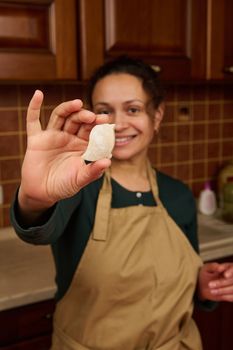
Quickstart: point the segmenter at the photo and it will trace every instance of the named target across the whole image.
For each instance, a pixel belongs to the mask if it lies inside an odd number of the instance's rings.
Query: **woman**
[[[82,102],[78,100],[62,103],[52,113],[46,130],[41,129],[39,118],[43,95],[40,91],[36,91],[29,105],[27,117],[28,146],[22,168],[22,181],[10,215],[17,233],[23,240],[36,244],[51,244],[56,264],[57,304],[54,319],[53,350],[84,349],[115,350],[156,349],[163,350],[202,349],[198,331],[192,317],[194,295],[200,301],[233,300],[233,269],[231,264],[219,264],[215,263],[203,265],[197,253],[196,218],[195,204],[190,190],[183,183],[153,169],[147,155],[150,142],[159,129],[164,113],[163,98],[155,72],[143,62],[129,58],[122,57],[104,65],[94,75],[89,84],[89,102],[92,112],[83,109]],[[87,146],[90,131],[95,124],[115,123],[115,143],[112,160],[104,159],[86,164],[81,157]]]

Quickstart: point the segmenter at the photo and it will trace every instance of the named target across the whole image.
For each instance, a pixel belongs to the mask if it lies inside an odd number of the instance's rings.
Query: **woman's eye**
[[[138,114],[140,111],[140,109],[135,107],[131,107],[128,109],[128,113],[132,115]]]
[[[110,111],[106,110],[101,110],[96,112],[98,113],[96,114],[110,114]]]

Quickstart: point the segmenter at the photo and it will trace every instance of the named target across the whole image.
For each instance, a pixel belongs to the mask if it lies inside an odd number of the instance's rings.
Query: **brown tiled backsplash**
[[[217,85],[201,86],[174,86],[167,88],[165,117],[158,136],[154,140],[149,151],[149,155],[154,166],[166,173],[182,180],[190,186],[195,196],[199,194],[206,180],[210,180],[216,190],[216,180],[220,169],[227,161],[233,158],[233,85],[223,86]],[[80,84],[14,85],[0,85],[0,183],[3,187],[4,195],[4,203],[0,207],[0,227],[9,226],[9,207],[20,180],[20,169],[25,150],[26,141],[25,124],[26,111],[28,103],[35,89],[39,88],[43,90],[45,96],[41,118],[44,126],[53,108],[62,101],[83,96],[83,89]]]

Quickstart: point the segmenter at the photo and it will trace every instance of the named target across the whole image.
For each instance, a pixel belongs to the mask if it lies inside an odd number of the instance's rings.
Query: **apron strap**
[[[108,229],[109,211],[111,207],[111,203],[112,193],[110,189],[111,189],[110,176],[109,170],[106,170],[104,177],[103,184],[101,189],[99,193],[96,209],[96,211],[93,231],[92,236],[94,240],[105,241],[106,241]]]
[[[147,160],[147,172],[151,188],[153,196],[154,196],[155,201],[157,204],[157,206],[163,207],[162,203],[159,198],[159,193],[157,181],[157,175],[156,170],[153,169],[149,160]]]

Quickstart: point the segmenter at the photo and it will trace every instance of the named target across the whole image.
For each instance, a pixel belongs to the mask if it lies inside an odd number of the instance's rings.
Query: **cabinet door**
[[[8,310],[0,311],[0,348],[8,347],[13,349],[18,344],[28,344],[33,341],[38,344],[49,344],[50,338],[52,331],[52,318],[55,306],[53,299],[46,301],[40,302],[33,304],[24,306]],[[25,345],[25,349],[30,348]],[[37,348],[31,347],[32,350]]]
[[[202,340],[203,346],[203,350],[222,350],[221,345],[221,308],[219,307],[215,309],[216,310],[210,312],[202,310],[200,310],[197,306],[194,311],[194,318],[196,322],[199,329]]]
[[[221,313],[222,311],[221,319],[222,319],[220,331],[222,335],[221,340],[221,349],[224,350],[232,350],[233,348],[233,340],[232,336],[233,326],[233,304],[228,302],[229,303],[225,302],[221,304]]]
[[[211,311],[207,311],[201,310],[197,307],[195,307],[194,314],[194,318],[200,331],[203,343],[203,350],[232,350],[233,348],[232,328],[233,322],[233,303],[229,302],[219,302],[215,310]],[[220,263],[233,262],[233,257],[227,257],[219,260]]]
[[[45,336],[33,339],[31,339],[27,341],[20,342],[12,345],[1,347],[0,345],[0,349],[3,350],[49,350],[51,347],[51,336],[49,335],[50,336]]]
[[[184,79],[192,77],[197,78],[204,78],[206,69],[206,14],[207,9],[206,0],[197,0],[193,1],[189,0],[136,0],[132,1],[122,0],[99,0],[91,1],[81,0],[80,4],[81,24],[81,39],[82,53],[81,72],[84,79],[88,78],[91,72],[97,65],[94,60],[99,63],[106,59],[123,54],[127,54],[144,59],[160,72],[163,79]],[[95,51],[91,51],[94,46]],[[90,65],[87,64],[88,60]]]
[[[64,1],[60,0],[38,0],[34,1],[12,0],[7,1],[0,1],[0,79],[12,80],[30,80],[41,79],[45,80],[52,79],[73,79],[77,78],[76,35],[76,13],[75,0]]]
[[[210,79],[233,79],[233,42],[232,38],[233,32],[233,23],[232,19],[233,13],[233,0],[209,0],[208,4],[209,20],[209,29],[208,38],[209,42],[208,46],[209,48],[207,56],[207,77]]]

